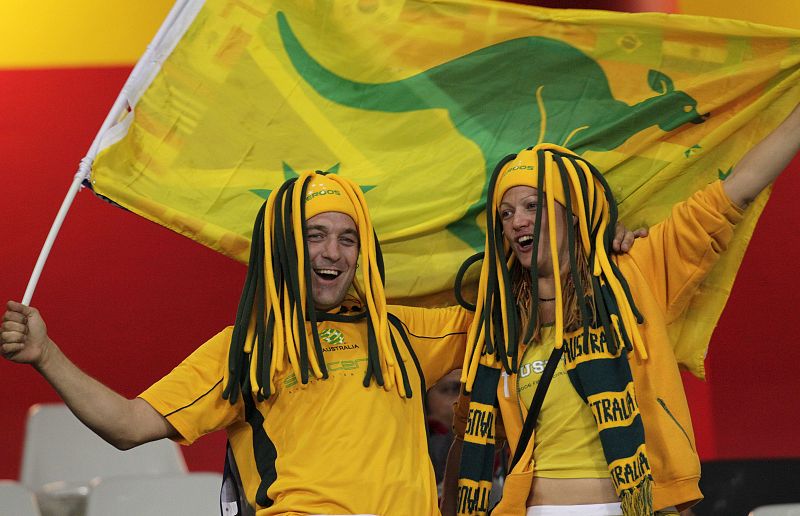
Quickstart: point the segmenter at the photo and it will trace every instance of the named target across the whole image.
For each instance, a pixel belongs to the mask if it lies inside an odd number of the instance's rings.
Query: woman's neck
[[[554,277],[552,276],[538,278],[538,299],[533,301],[537,303],[539,308],[539,312],[542,324],[551,324],[555,321],[556,305],[556,285]]]

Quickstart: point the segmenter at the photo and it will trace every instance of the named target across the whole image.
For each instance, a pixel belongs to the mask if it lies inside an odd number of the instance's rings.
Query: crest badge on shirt
[[[345,343],[344,334],[340,330],[333,328],[327,328],[319,334],[321,341],[331,346],[341,345]]]

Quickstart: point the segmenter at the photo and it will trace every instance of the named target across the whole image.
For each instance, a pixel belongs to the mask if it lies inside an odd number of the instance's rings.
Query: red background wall
[[[78,195],[55,246],[32,303],[43,312],[53,338],[85,371],[127,396],[134,396],[170,369],[200,343],[233,320],[245,267],[192,242],[83,192]],[[800,276],[795,271],[800,254],[796,228],[800,225],[800,160],[796,160],[780,180],[753,237],[729,303],[711,342],[707,384],[688,377],[686,382],[702,459],[800,457],[800,444],[796,430],[800,412],[798,368],[800,350],[792,329],[800,296]],[[0,214],[1,250],[0,299],[21,298],[40,248],[78,164],[130,70],[123,68],[0,71],[0,155],[3,181]],[[26,411],[31,404],[58,400],[54,392],[31,368],[0,361],[0,443],[0,478],[18,477]],[[191,470],[221,470],[224,457],[224,435],[209,435],[184,451]],[[602,7],[636,11],[637,2],[608,1]],[[662,10],[670,10],[674,2],[662,2]]]

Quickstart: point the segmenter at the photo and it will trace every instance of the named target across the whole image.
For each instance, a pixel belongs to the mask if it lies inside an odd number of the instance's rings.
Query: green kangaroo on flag
[[[606,74],[597,62],[573,46],[555,39],[532,36],[513,39],[486,47],[398,81],[373,84],[349,80],[326,69],[307,52],[292,30],[285,15],[278,12],[277,21],[284,48],[298,74],[323,97],[339,104],[359,109],[388,112],[402,112],[430,109],[446,109],[456,130],[477,145],[483,155],[487,180],[496,163],[506,155],[539,142],[550,142],[568,146],[576,152],[612,150],[640,131],[656,125],[666,133],[688,123],[701,124],[709,115],[698,113],[696,100],[685,92],[676,89],[670,77],[656,70],[649,70],[648,85],[657,94],[633,105],[614,99]],[[483,208],[488,181],[484,184],[481,199],[470,206],[462,218],[450,224],[448,229],[476,250],[482,247],[485,237],[476,222],[476,216]]]

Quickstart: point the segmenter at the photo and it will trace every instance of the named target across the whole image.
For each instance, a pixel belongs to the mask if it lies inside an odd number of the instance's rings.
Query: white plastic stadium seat
[[[120,451],[104,441],[76,418],[64,404],[36,404],[29,410],[24,440],[20,482],[35,493],[39,509],[43,516],[60,516],[64,514],[83,514],[90,482],[97,477],[136,474],[186,474],[187,470],[184,458],[177,444],[167,439],[145,444],[128,451]]]
[[[183,456],[177,444],[167,439],[145,444],[128,451],[120,451],[104,441],[81,423],[64,404],[36,404],[29,411],[25,434],[20,481],[33,492],[52,482],[79,483],[88,484],[94,477],[131,474],[146,474],[187,473],[187,468]]]
[[[0,516],[40,516],[33,493],[18,482],[6,480],[0,480]]]
[[[800,516],[800,503],[796,504],[784,504],[768,505],[755,508],[750,512],[750,516]]]
[[[219,494],[222,483],[222,475],[217,473],[191,473],[179,475],[141,476],[120,476],[101,479],[94,482],[89,493],[85,516],[131,516],[154,515],[189,516],[219,516],[220,512]]]

